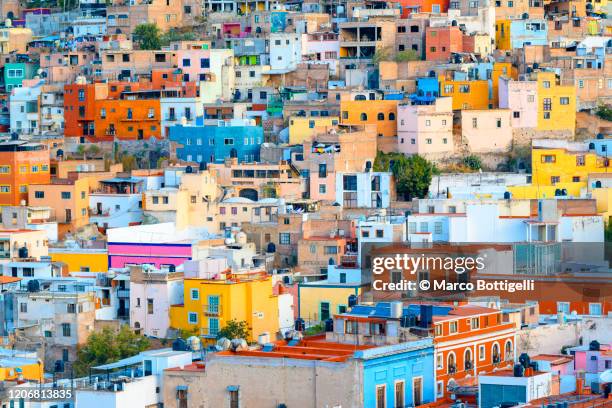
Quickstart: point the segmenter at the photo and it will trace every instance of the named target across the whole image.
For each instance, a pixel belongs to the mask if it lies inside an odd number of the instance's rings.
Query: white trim
[[[442,380],[438,380],[440,381],[436,381],[436,387],[435,392],[436,398],[438,398],[443,397],[445,393],[444,386],[444,381]],[[438,385],[441,384],[442,384],[441,394],[439,393],[438,392]]]
[[[401,379],[403,380],[395,380],[394,382],[393,397],[393,406],[398,406],[398,403],[396,399],[397,392],[397,388],[396,388],[398,383],[402,383],[403,385],[403,395],[402,397],[403,401],[402,407],[406,406],[406,384],[405,380]]]
[[[479,344],[478,347],[478,361],[482,361],[486,360],[486,345],[484,344]],[[482,354],[482,358],[481,356],[480,349],[481,347],[484,348],[484,352]]]
[[[437,348],[438,350],[442,350],[448,348],[455,348],[453,346],[470,345],[476,342],[485,341],[501,340],[511,335],[514,336],[516,333],[516,329],[512,328],[502,332],[495,332],[490,335],[488,334],[476,336],[472,336],[468,338],[464,338],[456,340],[444,341],[440,342]]]
[[[456,374],[458,372],[457,361],[457,356],[455,352],[456,351],[449,351],[451,352],[447,353],[446,360],[447,365],[446,374]],[[450,373],[449,368],[450,368],[449,359],[449,358],[451,355],[452,354],[454,358],[453,359],[454,361],[455,371],[454,373]]]
[[[378,384],[376,385],[375,386],[375,407],[378,408],[378,392],[379,388],[383,388],[384,390],[384,394],[383,392],[384,398],[383,403],[383,407],[387,408],[387,399],[386,388],[386,384]]]

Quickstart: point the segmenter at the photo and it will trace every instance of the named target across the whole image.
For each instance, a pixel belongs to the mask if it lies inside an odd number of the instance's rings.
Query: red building
[[[426,61],[443,61],[445,62],[449,60],[451,53],[463,52],[463,34],[458,26],[448,26],[444,27],[428,27],[426,30]]]

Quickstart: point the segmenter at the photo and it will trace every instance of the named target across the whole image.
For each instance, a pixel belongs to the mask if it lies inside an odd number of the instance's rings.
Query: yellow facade
[[[258,276],[227,279],[184,279],[184,304],[171,306],[170,311],[170,323],[171,327],[192,333],[196,333],[211,342],[215,341],[219,329],[223,329],[229,320],[246,321],[250,330],[250,337],[247,341],[257,341],[259,334],[268,333],[272,339],[279,329],[279,319],[278,298],[273,293],[273,287],[271,278],[262,274],[256,274]],[[241,275],[231,275],[235,277]]]
[[[337,125],[339,122],[339,117],[306,117],[292,116],[289,120],[289,142],[291,145],[302,144],[306,141],[312,141],[313,136],[317,133],[323,131],[327,128]]]
[[[590,191],[591,193],[591,197],[596,200],[597,213],[601,215],[606,223],[609,223],[610,219],[612,215],[612,188],[595,188]]]
[[[523,186],[512,186],[508,188],[514,199],[554,198],[557,190],[566,190],[567,196],[580,197],[582,189],[586,188],[589,174],[605,172],[605,158],[597,155],[596,153],[583,151],[575,152],[560,148],[549,149],[535,148],[532,152],[532,184]]]
[[[49,253],[53,262],[61,262],[67,265],[68,272],[104,272],[108,271],[108,252],[105,250],[75,250],[65,249],[55,249]]]
[[[496,48],[500,50],[512,50],[511,43],[511,37],[510,33],[511,21],[509,20],[497,20],[496,23],[496,31],[495,36]]]
[[[357,285],[337,284],[339,285],[327,284],[319,284],[315,283],[300,284],[298,288],[298,297],[299,317],[303,318],[307,323],[316,324],[336,314],[341,313],[348,308],[348,297],[351,295],[361,295],[361,287]]]
[[[553,72],[541,72],[537,73],[538,105],[537,130],[569,130],[574,134],[576,122],[576,93],[573,85],[565,86],[560,85],[555,73]]]
[[[470,109],[483,110],[489,109],[492,102],[489,97],[489,82],[486,80],[464,80],[466,81],[440,79],[440,97],[452,97],[452,110],[459,110]]]
[[[17,380],[21,375],[24,380],[40,381],[43,377],[43,364],[40,364],[32,359],[32,363],[28,363],[24,361],[23,364],[17,364],[13,366],[7,367],[0,367],[0,381],[13,381]]]

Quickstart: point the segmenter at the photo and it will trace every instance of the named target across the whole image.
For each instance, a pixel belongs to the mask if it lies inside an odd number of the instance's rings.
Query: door
[[[394,407],[397,408],[403,408],[405,407],[404,398],[404,381],[397,381],[395,384],[395,400]]]
[[[417,406],[422,404],[422,377],[417,377],[413,379],[413,406]]]
[[[150,360],[145,360],[144,363],[144,375],[147,376],[152,375],[152,361]]]
[[[327,302],[321,302],[320,307],[320,320],[323,321],[324,321],[330,318],[330,304]]]
[[[72,218],[71,213],[71,209],[65,209],[65,219],[66,223],[67,223],[71,222]]]

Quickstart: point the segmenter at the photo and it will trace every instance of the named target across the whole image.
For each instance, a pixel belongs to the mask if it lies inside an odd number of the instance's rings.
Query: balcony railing
[[[210,338],[216,338],[218,334],[219,330],[218,328],[209,328],[205,327],[207,328],[200,328],[200,335],[201,337]]]
[[[204,305],[203,307],[203,311],[204,315],[211,316],[218,316],[222,314],[222,309],[221,305]]]

